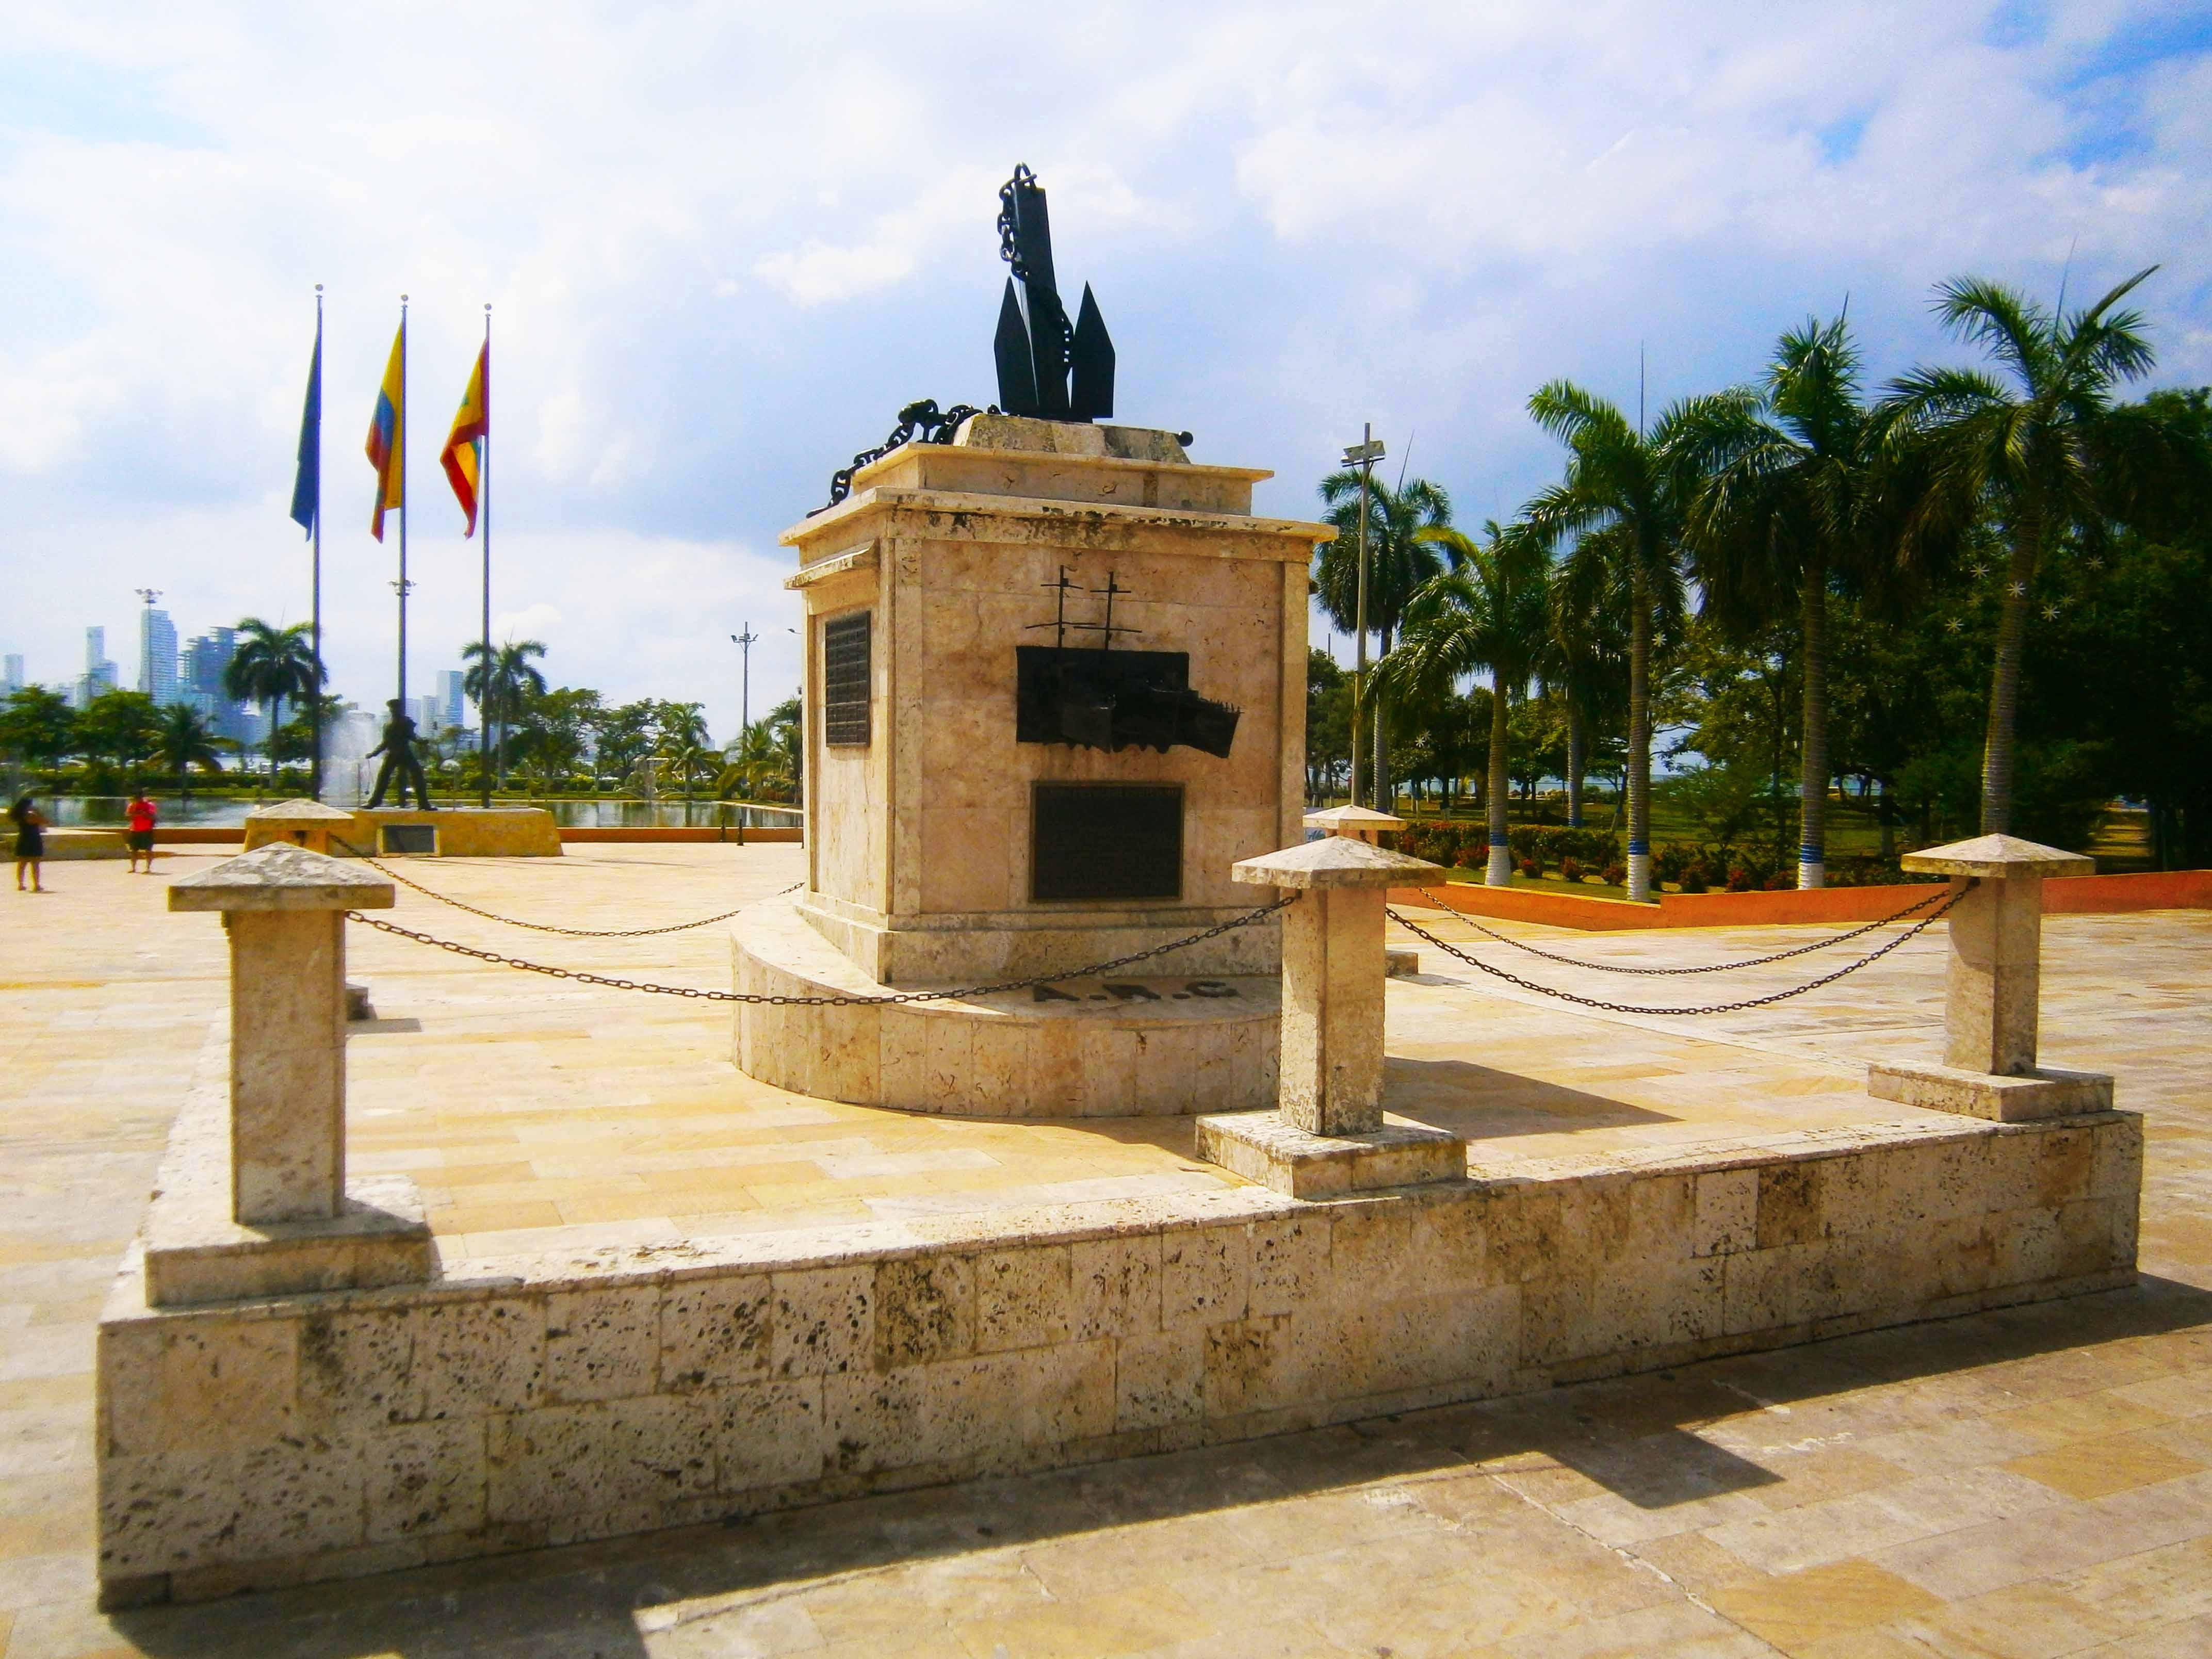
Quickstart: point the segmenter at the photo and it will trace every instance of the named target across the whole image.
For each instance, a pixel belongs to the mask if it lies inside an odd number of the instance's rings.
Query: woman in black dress
[[[27,866],[31,877],[30,892],[45,892],[41,878],[41,863],[43,857],[43,830],[47,820],[36,810],[32,795],[25,794],[10,807],[8,814],[15,829],[14,852],[18,890],[25,890],[24,877]]]

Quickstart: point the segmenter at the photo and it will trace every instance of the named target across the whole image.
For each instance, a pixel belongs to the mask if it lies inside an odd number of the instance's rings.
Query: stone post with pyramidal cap
[[[149,1298],[155,1305],[410,1282],[430,1275],[430,1235],[413,1182],[381,1176],[349,1183],[345,1169],[346,1030],[345,912],[393,906],[395,887],[348,863],[289,842],[274,842],[172,884],[170,910],[219,912],[229,940],[230,1028],[228,1100],[189,1101],[179,1116],[145,1232]]]
[[[1944,1064],[1939,1067],[1878,1064],[1869,1069],[1869,1091],[1878,1097],[2007,1122],[2110,1110],[2113,1081],[2107,1076],[2039,1067],[2038,1055],[2042,885],[2046,876],[2093,873],[2093,859],[1998,833],[1908,854],[1899,861],[1907,872],[1944,875],[1971,884],[1948,914],[1949,951],[1946,980]]]
[[[1297,899],[1284,912],[1279,1108],[1274,1111],[1202,1116],[1196,1126],[1200,1157],[1291,1196],[1304,1198],[1460,1177],[1465,1174],[1465,1143],[1445,1131],[1385,1119],[1382,1104],[1384,1055],[1385,908],[1388,889],[1443,874],[1440,866],[1345,835],[1332,835],[1289,849],[1239,861],[1231,867],[1235,880],[1295,890]]]

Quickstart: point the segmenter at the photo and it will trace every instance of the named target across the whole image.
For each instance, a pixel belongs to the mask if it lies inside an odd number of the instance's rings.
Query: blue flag
[[[307,391],[298,449],[298,462],[290,517],[312,536],[319,513],[320,406],[320,374],[322,357],[322,336],[319,318]]]

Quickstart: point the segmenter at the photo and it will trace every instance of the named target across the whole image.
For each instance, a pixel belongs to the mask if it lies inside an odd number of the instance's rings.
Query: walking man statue
[[[389,700],[390,718],[384,727],[379,745],[368,751],[368,757],[385,756],[368,807],[373,809],[382,805],[387,788],[397,780],[399,805],[406,805],[410,782],[416,806],[423,811],[432,808],[424,771],[413,746],[416,724],[406,714],[402,700]]]

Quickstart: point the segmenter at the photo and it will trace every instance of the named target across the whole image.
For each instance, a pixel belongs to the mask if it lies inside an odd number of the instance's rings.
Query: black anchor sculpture
[[[1091,288],[1086,283],[1078,318],[1072,329],[1056,287],[1046,193],[1028,166],[1019,164],[1000,191],[1000,255],[1012,267],[1003,299],[994,343],[1000,407],[1011,415],[1085,422],[1113,416],[1115,350]]]

